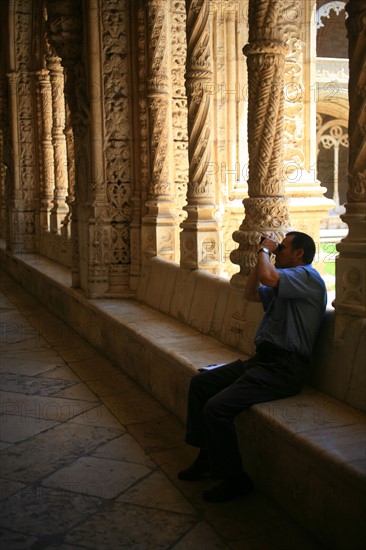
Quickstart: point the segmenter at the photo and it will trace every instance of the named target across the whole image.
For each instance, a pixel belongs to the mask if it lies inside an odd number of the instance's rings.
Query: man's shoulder
[[[325,283],[319,272],[310,264],[309,264],[286,268],[279,268],[280,280],[286,281],[286,284],[291,284],[295,285],[299,284],[312,283],[323,290],[325,289]]]

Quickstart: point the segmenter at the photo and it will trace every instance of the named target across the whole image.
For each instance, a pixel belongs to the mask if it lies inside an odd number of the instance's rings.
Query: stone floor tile
[[[302,531],[301,527],[288,524],[283,524],[274,530],[270,530],[262,535],[249,539],[235,541],[231,542],[229,546],[231,550],[278,550],[276,549],[285,550],[325,550],[323,546],[304,530]]]
[[[119,431],[69,422],[57,426],[26,441],[18,443],[2,451],[1,462],[1,471],[3,477],[27,483],[33,483],[69,464],[80,457],[94,451],[100,446],[120,435]]]
[[[25,359],[29,356],[30,359],[33,359],[32,355],[35,351],[38,357],[38,352],[44,353],[44,349],[48,351],[46,342],[41,340],[37,335],[37,337],[33,337],[19,341],[10,343],[0,343],[0,351],[3,362],[6,358],[17,357],[19,353],[20,357]],[[59,359],[58,353],[57,355],[50,347],[50,351],[55,358]],[[37,360],[37,357],[33,358]],[[23,357],[20,355],[23,354]]]
[[[77,383],[69,383],[66,388],[56,392],[54,394],[55,397],[62,397],[70,399],[75,399],[85,401],[95,402],[99,402],[97,397],[82,381]]]
[[[151,453],[164,449],[180,446],[184,440],[184,429],[179,420],[166,412],[165,416],[156,419],[148,420],[144,422],[127,424],[129,430],[140,444]]]
[[[29,395],[36,394],[46,396],[52,395],[58,393],[66,388],[76,385],[74,381],[52,378],[54,379],[49,379],[21,374],[9,373],[0,373],[0,386],[2,391],[27,394]]]
[[[42,485],[51,487],[64,489],[68,491],[105,499],[114,499],[132,485],[142,478],[149,474],[151,470],[145,466],[140,464],[125,463],[120,461],[89,456],[80,458],[68,466],[59,470],[50,476],[43,480]]]
[[[145,453],[143,449],[130,434],[126,433],[121,436],[99,447],[92,455],[97,457],[108,458],[121,461],[142,464],[150,468],[155,468],[156,466],[153,460]]]
[[[54,378],[55,378],[80,382],[80,381],[79,377],[75,374],[73,370],[68,367],[69,366],[64,365],[64,366],[55,367],[55,368],[39,375],[39,377]]]
[[[21,533],[17,533],[6,529],[1,529],[0,538],[0,546],[5,550],[24,550],[34,548],[37,542],[37,538],[32,536],[25,535]]]
[[[102,397],[102,401],[113,413],[117,417],[119,421],[125,425],[136,423],[145,422],[154,419],[158,419],[167,415],[167,410],[154,399],[146,393],[144,393],[142,389],[135,386],[125,395],[122,400],[120,395],[114,396],[108,396]]]
[[[124,395],[130,391],[136,388],[136,384],[131,378],[116,369],[114,373],[106,377],[88,380],[88,385],[99,397],[116,396]]]
[[[25,488],[26,485],[17,481],[8,480],[4,479],[0,479],[0,505],[2,509],[3,502],[7,497]]]
[[[35,435],[50,429],[59,423],[36,418],[14,415],[1,414],[0,419],[0,437],[3,442],[14,443],[26,440]]]
[[[211,503],[207,503],[200,498],[196,503],[204,514],[207,521],[214,526],[217,531],[228,544],[238,540],[246,542],[250,539],[261,536],[263,536],[272,531],[276,531],[279,527],[283,526],[283,514],[279,508],[273,506],[267,498],[255,491],[254,493],[243,498],[229,502],[220,504],[220,506]]]
[[[61,543],[59,544],[56,543],[42,547],[46,550],[78,550],[78,549],[82,550],[86,548],[85,546],[72,544],[72,545]]]
[[[210,550],[230,550],[230,547],[225,544],[210,525],[206,521],[201,521],[195,526],[178,542],[172,546],[172,550],[191,550],[203,548]]]
[[[126,491],[116,501],[132,504],[136,504],[142,506],[147,506],[158,509],[174,511],[179,513],[194,514],[197,512],[188,501],[175,486],[162,472],[154,472],[146,478],[142,480]]]
[[[73,418],[73,422],[77,424],[82,424],[101,427],[114,429],[123,432],[125,431],[125,427],[121,424],[117,417],[108,409],[103,405],[98,405],[87,410],[83,411],[83,413]]]
[[[7,528],[11,527],[13,531],[26,535],[41,536],[50,535],[55,536],[68,530],[97,512],[102,503],[101,499],[48,487],[34,486],[36,487],[28,487],[23,491],[17,493],[4,501],[4,508],[0,518],[0,526]]]
[[[12,373],[17,374],[21,374],[29,376],[36,376],[40,374],[44,373],[55,368],[60,365],[57,362],[51,363],[29,358],[19,356],[18,358],[14,357],[7,357],[4,355],[1,362],[0,367],[0,372]],[[2,352],[0,349],[0,355]]]
[[[166,550],[195,525],[195,517],[184,514],[179,514],[168,511],[159,510],[120,503],[115,503],[107,509],[100,512],[76,527],[65,537],[65,542],[72,544],[82,544],[89,548],[95,548],[99,550],[107,550],[118,548],[125,550]]]
[[[20,346],[24,343],[26,346],[29,342],[33,342],[39,338],[37,332],[31,324],[27,323],[10,322],[8,323],[2,323],[2,327],[0,335],[0,343],[2,347],[9,345],[16,344]]]
[[[1,362],[0,365],[0,371],[8,373],[21,374],[29,376],[36,376],[45,373],[63,365],[62,359],[54,352],[37,344],[37,346],[30,349],[17,349],[9,345],[4,350],[0,349]]]
[[[72,366],[74,371],[79,375],[79,371],[77,367],[78,362],[85,362],[86,371],[91,360],[95,357],[95,351],[90,345],[85,342],[76,344],[70,345],[66,343],[59,343],[55,348],[61,357],[64,361]]]
[[[100,355],[90,346],[84,348],[84,350],[87,356],[79,359],[76,358],[72,359],[66,359],[70,367],[79,377],[83,381],[88,383],[92,380],[100,380],[104,378],[108,378],[110,376],[114,376],[116,372],[116,368],[105,358]],[[72,356],[72,351],[75,351],[75,356],[76,356],[79,348],[75,348],[74,350],[69,349],[68,355]]]
[[[11,446],[12,444],[13,446],[13,443],[9,443],[0,441],[0,451],[1,451]]]
[[[0,392],[0,396],[2,405],[2,412],[8,414],[12,414],[20,416],[24,418],[34,418],[40,421],[44,421],[65,422],[77,416],[84,414],[91,408],[95,406],[95,403],[80,400],[59,398],[54,396],[28,395],[19,393],[9,392]]]

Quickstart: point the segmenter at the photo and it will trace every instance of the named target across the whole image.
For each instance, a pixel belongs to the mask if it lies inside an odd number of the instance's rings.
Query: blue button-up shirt
[[[264,342],[270,343],[289,351],[298,353],[307,357],[311,357],[314,342],[324,316],[327,300],[327,293],[323,279],[315,269],[310,265],[277,269],[279,276],[279,285],[275,288],[261,286],[258,290],[265,312],[264,316],[256,334],[255,341],[256,346]]]

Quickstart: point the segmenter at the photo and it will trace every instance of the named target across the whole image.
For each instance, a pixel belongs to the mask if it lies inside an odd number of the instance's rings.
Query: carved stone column
[[[65,125],[64,77],[63,70],[59,57],[49,52],[46,56],[50,76],[52,100],[52,141],[54,153],[54,180],[53,207],[51,211],[50,222],[50,228],[52,232],[61,234],[61,225],[68,213],[68,207],[66,201],[68,183],[67,164],[66,138],[64,133]]]
[[[249,42],[242,50],[247,57],[249,90],[248,123],[249,168],[248,198],[244,199],[245,217],[238,231],[234,232],[233,239],[240,247],[231,254],[232,262],[240,265],[240,272],[234,275],[231,280],[234,286],[242,287],[245,283],[245,279],[256,260],[256,244],[260,241],[260,231],[270,232],[281,238],[288,228],[289,220],[287,200],[284,196],[283,167],[283,114],[284,104],[283,91],[285,56],[287,50],[284,42],[282,16],[285,2],[281,0],[249,0]]]
[[[173,206],[172,196],[173,188],[172,158],[173,154],[172,112],[171,73],[170,59],[171,55],[170,38],[170,3],[165,0],[148,0],[147,4],[148,60],[147,88],[148,121],[150,156],[151,161],[147,206],[148,210],[142,221],[142,251],[145,256],[150,256],[158,255],[168,260],[175,260],[175,220],[172,212]]]
[[[40,205],[40,228],[41,234],[50,230],[50,213],[52,208],[52,204],[54,185],[54,152],[52,144],[52,105],[51,84],[48,70],[44,69],[36,73],[36,76],[40,95],[41,145],[40,155],[42,160],[41,173]]]
[[[185,268],[201,268],[215,272],[218,270],[219,240],[217,222],[215,218],[215,202],[213,181],[209,171],[211,155],[211,123],[210,119],[211,101],[209,87],[213,83],[210,56],[210,41],[209,2],[205,0],[187,0],[186,4],[187,18],[187,46],[186,85],[188,101],[188,129],[189,143],[188,147],[189,161],[189,178],[187,196],[187,204],[184,208],[188,214],[186,220],[181,223],[181,266]]]
[[[85,80],[83,74],[83,66],[81,62],[83,33],[80,1],[71,2],[54,0],[46,0],[47,16],[46,28],[48,41],[61,59],[61,63],[65,71],[65,98],[68,105],[70,115],[69,120],[73,134],[75,169],[75,199],[72,212],[73,238],[71,263],[72,267],[72,286],[77,287],[81,286],[87,291],[88,260],[89,256],[87,232],[88,228],[87,221],[89,216],[88,199],[88,182],[90,182],[89,167],[89,153],[87,145],[89,139],[88,132],[89,109],[85,97]],[[79,209],[83,209],[82,213]]]
[[[349,16],[346,22],[349,39],[350,74],[349,81],[349,169],[346,210],[345,214],[340,217],[349,226],[349,234],[336,246],[340,254],[336,261],[336,294],[335,305],[337,316],[336,332],[339,336],[350,322],[352,318],[366,318],[366,161],[366,113],[365,109],[366,93],[365,79],[366,71],[365,53],[366,49],[366,0],[350,0],[346,7]]]
[[[7,159],[6,143],[9,143],[9,137],[7,133],[9,129],[7,121],[7,104],[6,81],[2,72],[0,75],[0,237],[6,240],[7,233],[6,196],[6,183],[7,163],[9,159]]]
[[[10,121],[12,157],[9,178],[13,183],[13,187],[9,202],[9,226],[10,232],[7,247],[15,253],[24,252],[34,252],[36,247],[36,209],[37,205],[36,192],[37,168],[36,158],[35,135],[33,120],[33,115],[36,100],[31,41],[32,37],[32,5],[30,0],[25,0],[20,7],[20,2],[8,2],[9,18],[9,34],[8,38],[9,50],[8,64]]]

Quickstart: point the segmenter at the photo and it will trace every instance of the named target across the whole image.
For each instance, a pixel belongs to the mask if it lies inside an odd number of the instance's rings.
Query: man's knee
[[[201,393],[201,388],[205,388],[204,373],[197,373],[191,378],[190,385],[190,392],[195,393]]]
[[[217,418],[220,414],[220,407],[217,399],[215,395],[209,399],[205,405],[204,410],[204,415],[206,419],[215,418]]]

